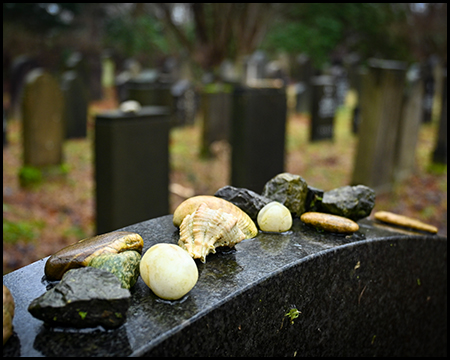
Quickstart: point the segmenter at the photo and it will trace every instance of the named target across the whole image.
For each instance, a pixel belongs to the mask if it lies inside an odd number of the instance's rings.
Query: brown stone
[[[437,227],[424,223],[416,219],[401,215],[385,211],[379,211],[374,214],[375,219],[387,223],[419,230],[428,232],[433,233],[437,233],[438,231]]]
[[[308,224],[325,231],[337,233],[351,233],[355,232],[359,230],[359,225],[355,222],[347,218],[335,215],[328,214],[324,213],[314,212],[307,212],[302,214],[300,218],[304,223]]]

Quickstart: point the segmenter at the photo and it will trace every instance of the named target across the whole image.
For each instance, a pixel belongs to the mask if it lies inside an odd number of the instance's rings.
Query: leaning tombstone
[[[85,138],[87,134],[87,120],[88,98],[87,89],[84,83],[75,71],[67,71],[62,76],[61,87],[63,91],[65,100],[65,110],[64,114],[66,130],[65,136],[67,139],[74,138]]]
[[[336,88],[334,84],[334,80],[333,76],[323,75],[312,78],[311,84],[312,86],[312,107],[310,134],[310,140],[313,141],[333,138],[333,125],[336,108]]]
[[[36,69],[27,74],[22,103],[23,125],[23,157],[24,165],[39,167],[55,165],[61,165],[63,154],[62,148],[64,136],[64,124],[63,120],[64,108],[64,102],[63,95],[56,80],[53,76],[41,69]]]
[[[129,108],[129,112],[124,112],[117,110],[97,115],[95,122],[95,165],[97,234],[111,231],[127,225],[169,213],[169,155],[168,151],[169,135],[169,110],[165,107],[148,107]]]
[[[368,73],[362,77],[361,120],[358,143],[355,154],[355,159],[352,180],[352,184],[361,184],[371,187],[378,192],[391,190],[394,179],[395,156],[401,116],[406,70],[406,64],[398,61],[370,59]]]
[[[434,163],[447,164],[447,68],[444,69],[443,82],[442,96],[441,109],[441,113],[440,118],[436,145],[434,150],[432,159]]]
[[[231,185],[249,189],[260,194],[266,182],[276,175],[284,171],[286,118],[287,114],[286,92],[284,87],[262,87],[258,88],[236,87],[233,93],[233,103],[230,140],[232,149],[231,162]]]

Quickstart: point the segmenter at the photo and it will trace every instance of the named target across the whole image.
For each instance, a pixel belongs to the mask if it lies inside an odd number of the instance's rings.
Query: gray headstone
[[[75,71],[68,71],[63,74],[61,87],[63,91],[65,100],[65,120],[66,132],[65,134],[66,138],[84,138],[87,134],[87,123],[88,101],[88,97],[86,85]]]
[[[415,165],[415,159],[417,140],[421,122],[421,101],[423,97],[423,84],[415,67],[413,67],[408,71],[407,82],[404,96],[402,113],[400,121],[395,160],[395,166],[394,177],[396,181],[400,181],[406,178],[413,172]]]
[[[373,188],[376,192],[389,190],[393,184],[394,178],[395,157],[401,116],[404,84],[405,84],[406,64],[401,62],[375,59],[371,59],[369,63],[369,72],[362,77],[361,115],[361,122],[359,130],[359,139],[355,154],[356,156],[351,183],[365,185]]]
[[[63,155],[62,151],[62,147],[64,135],[64,125],[63,121],[64,103],[63,96],[58,83],[50,74],[40,69],[36,69],[27,74],[22,103],[23,125],[23,138],[24,164],[37,167],[61,164]]]

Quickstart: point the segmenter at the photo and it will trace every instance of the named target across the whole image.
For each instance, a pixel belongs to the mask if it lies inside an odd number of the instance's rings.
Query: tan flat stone
[[[414,229],[428,232],[433,233],[438,233],[438,228],[434,226],[424,223],[416,219],[401,215],[385,211],[379,211],[374,214],[375,219],[384,222],[391,224],[397,225]]]
[[[355,232],[359,230],[359,225],[355,222],[347,218],[335,215],[325,213],[313,212],[307,212],[302,214],[300,218],[304,223],[309,224],[317,228],[319,228],[325,231],[339,233],[351,233]]]

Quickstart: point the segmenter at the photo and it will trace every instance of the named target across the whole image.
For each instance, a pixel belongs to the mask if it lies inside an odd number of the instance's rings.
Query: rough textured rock
[[[85,267],[68,271],[56,286],[31,302],[28,311],[35,317],[52,326],[67,326],[80,328],[93,327],[100,325],[106,328],[115,328],[123,324],[126,319],[126,313],[130,303],[131,294],[128,289],[123,289],[120,282],[115,275],[109,272],[91,267]]]
[[[108,271],[114,274],[121,282],[123,288],[130,289],[136,282],[139,276],[139,267],[141,256],[138,251],[131,250],[116,254],[108,254],[100,255],[92,259],[88,266],[89,266]]]
[[[299,216],[305,212],[306,208],[306,200],[308,191],[308,187],[306,181],[301,176],[288,173],[282,173],[277,175],[266,183],[263,190],[262,195],[271,199],[279,202],[286,206],[291,212]]]
[[[219,189],[214,195],[229,201],[238,207],[249,215],[252,220],[256,221],[259,211],[272,200],[246,188],[238,188],[231,186],[226,186]]]
[[[324,192],[323,190],[313,187],[312,187],[308,185],[308,189],[306,201],[306,211],[315,212],[321,212],[322,210],[322,200]]]
[[[368,187],[363,185],[359,185],[355,186],[346,186],[334,189],[324,193],[322,200],[322,207],[325,212],[349,218],[356,221],[369,216],[375,204],[375,191]]]

